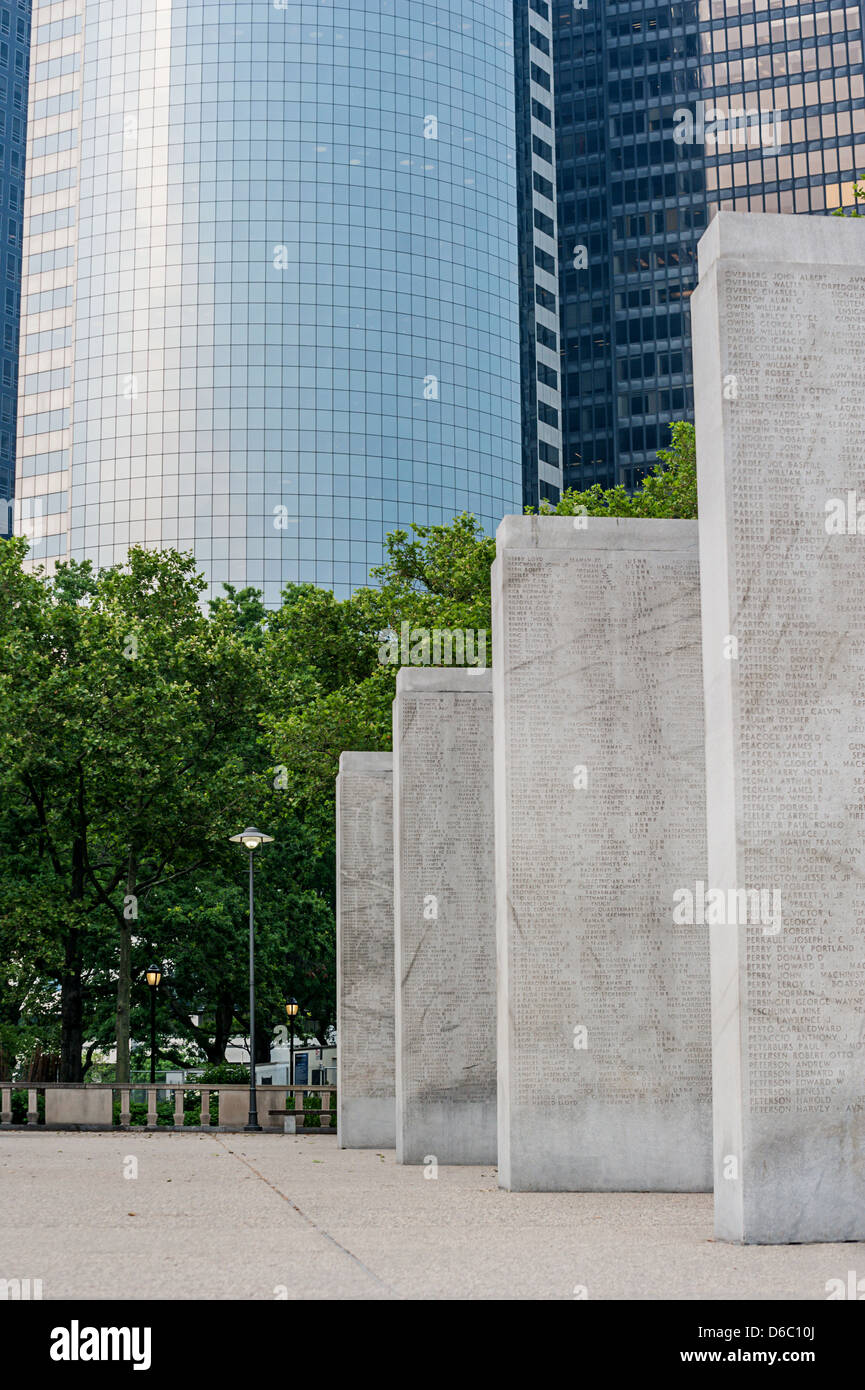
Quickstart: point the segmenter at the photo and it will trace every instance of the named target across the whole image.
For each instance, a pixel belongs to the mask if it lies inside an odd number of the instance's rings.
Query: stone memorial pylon
[[[397,1161],[407,1163],[482,1164],[496,1161],[496,1030],[491,677],[486,669],[404,667],[398,674],[394,708],[394,795]]]
[[[393,935],[393,803],[392,754],[380,752],[343,752],[340,757],[336,805],[337,907],[337,1123],[340,1148],[394,1148],[395,1135],[394,966]]]
[[[710,921],[713,989],[716,1235],[727,1240],[764,1243],[865,1240],[865,509],[865,220],[720,212],[699,242],[700,284],[692,298],[706,711]]]
[[[499,1183],[509,1189],[545,1191],[706,1190],[711,1186],[710,993],[707,931],[682,909],[706,875],[703,720],[696,522],[575,517],[508,516],[499,524],[493,578],[493,657],[498,967],[498,1069]]]

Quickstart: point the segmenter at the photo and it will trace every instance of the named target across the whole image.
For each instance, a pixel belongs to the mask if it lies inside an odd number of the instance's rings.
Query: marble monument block
[[[710,1000],[708,932],[696,922],[678,922],[680,899],[706,877],[703,731],[697,522],[509,515],[499,524],[493,578],[493,652],[498,980],[499,1185],[521,1191],[695,1191],[711,1187]]]
[[[491,675],[486,669],[404,667],[398,674],[394,714],[394,798],[397,1162],[420,1163],[430,1156],[445,1164],[482,1164],[496,1161],[496,1030]]]
[[[865,221],[721,212],[699,244],[700,284],[692,296],[707,740],[709,886],[719,903],[710,920],[713,988],[716,1236],[751,1243],[865,1240],[865,530]]]
[[[340,757],[336,804],[337,846],[337,1127],[340,1148],[394,1148],[395,1127],[394,980],[393,924],[393,795],[391,754],[378,752],[343,752]]]

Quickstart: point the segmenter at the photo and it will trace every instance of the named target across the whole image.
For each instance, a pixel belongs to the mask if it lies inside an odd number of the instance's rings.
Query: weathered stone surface
[[[218,1095],[218,1124],[222,1126],[243,1127],[248,1123],[249,1113],[249,1091],[247,1086],[234,1090],[219,1090]],[[262,1097],[262,1089],[270,1093],[271,1088],[262,1088],[256,1087],[258,1120],[263,1129],[270,1127],[269,1119],[263,1118],[265,1106],[268,1097]]]
[[[270,1085],[264,1085],[258,1084],[256,1090],[258,1119],[262,1128],[283,1131],[288,1088]]]
[[[74,1125],[94,1125],[110,1127],[113,1123],[112,1108],[112,1093],[110,1089],[71,1088],[67,1089],[45,1089],[45,1121],[47,1126]]]
[[[674,893],[705,877],[704,765],[696,522],[507,516],[498,528],[493,583],[496,851],[498,958],[499,1182],[515,1190],[705,1190],[711,1186],[711,1127],[708,940],[705,929],[674,924]]]
[[[393,1148],[395,1137],[393,833],[393,786],[391,753],[346,752],[341,755],[337,793],[337,1121],[341,1148]]]
[[[397,1159],[416,1164],[431,1156],[446,1164],[496,1162],[495,928],[492,775],[492,698],[490,673],[483,669],[449,668],[401,669],[394,704],[394,806],[396,955]]]
[[[767,911],[753,899],[740,914],[732,904],[711,929],[714,1043],[716,1235],[747,1242],[842,1241],[865,1237],[865,791],[865,539],[855,513],[865,496],[865,344],[865,223],[831,218],[720,213],[699,242],[700,282],[693,304],[707,743],[709,883],[713,889],[763,892]]]

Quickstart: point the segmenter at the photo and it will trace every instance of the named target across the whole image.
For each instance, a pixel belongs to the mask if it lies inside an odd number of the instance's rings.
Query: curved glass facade
[[[438,523],[469,509],[489,528],[521,505],[520,390],[514,130],[513,14],[511,0],[360,0],[331,5],[274,0],[85,0],[79,50],[81,111],[74,263],[69,378],[44,381],[59,391],[41,412],[69,406],[69,554],[104,564],[122,560],[130,543],[193,550],[217,593],[222,582],[260,587],[273,605],[286,581],[309,580],[343,595],[366,580],[388,530],[413,522]],[[57,433],[31,450],[63,452]]]

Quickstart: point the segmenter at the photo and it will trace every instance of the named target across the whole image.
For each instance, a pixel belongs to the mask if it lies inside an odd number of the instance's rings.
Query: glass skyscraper
[[[387,532],[410,522],[440,523],[468,509],[489,529],[522,505],[521,380],[516,201],[515,79],[512,0],[358,0],[330,5],[286,0],[63,0],[34,6],[25,317],[26,346],[21,368],[19,478],[43,524],[34,560],[89,556],[99,565],[121,561],[132,543],[193,550],[216,593],[222,582],[259,587],[271,605],[289,580],[309,580],[343,595],[366,580]]]
[[[707,200],[711,208],[822,214],[852,202],[855,173],[865,173],[865,88],[863,84],[863,36],[865,9],[857,3],[823,3],[785,6],[747,3],[724,7],[720,0],[699,0],[702,93],[707,106],[715,107],[719,129],[708,143]],[[731,139],[731,121],[736,112],[757,108],[762,112],[763,139],[755,138],[756,120],[741,141]]]
[[[766,0],[692,0],[661,6],[646,0],[585,0],[585,6],[562,0],[553,6],[560,244],[564,479],[566,486],[633,484],[655,463],[655,450],[669,442],[668,421],[693,417],[689,299],[697,280],[696,244],[716,208],[824,214],[851,201],[854,170],[865,171],[865,107],[862,59],[863,7],[838,0],[799,5]]]
[[[8,536],[13,529],[13,497],[14,493],[20,299],[25,167],[25,146],[31,0],[1,0],[0,5],[0,281],[2,285],[2,327],[0,339],[0,536]]]

